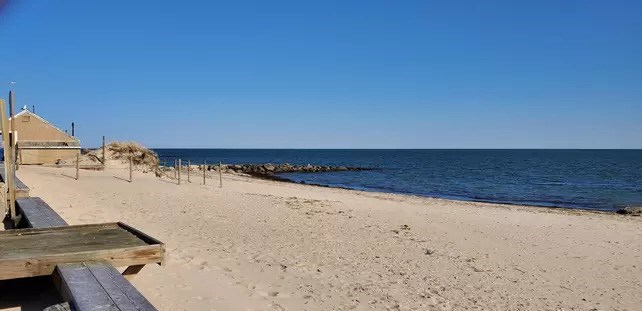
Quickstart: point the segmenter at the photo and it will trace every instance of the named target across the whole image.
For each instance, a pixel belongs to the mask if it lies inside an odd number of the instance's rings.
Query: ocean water
[[[196,164],[221,162],[233,164],[248,163],[278,163],[355,166],[370,168],[374,170],[356,172],[288,173],[280,176],[299,182],[369,191],[398,193],[463,200],[612,211],[631,205],[642,205],[642,150],[329,150],[247,149],[154,149],[164,161],[171,164],[176,157]]]

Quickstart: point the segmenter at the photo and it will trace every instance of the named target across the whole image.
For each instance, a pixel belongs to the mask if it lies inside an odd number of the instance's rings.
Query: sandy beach
[[[80,181],[69,177],[76,174],[72,168],[21,166],[17,176],[31,188],[31,195],[41,197],[71,224],[122,221],[138,228],[166,243],[168,255],[165,266],[147,265],[132,283],[160,310],[518,310],[642,310],[642,218],[614,214],[465,202],[317,187],[257,179],[230,174],[223,174],[224,188],[218,188],[218,179],[208,179],[208,185],[203,186],[199,177],[179,185],[168,179],[160,179],[150,173],[134,172],[134,182],[129,183],[127,169],[110,168],[105,171],[81,171]]]

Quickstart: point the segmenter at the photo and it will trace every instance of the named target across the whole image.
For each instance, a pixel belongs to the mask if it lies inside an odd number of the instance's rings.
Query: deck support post
[[[146,265],[134,265],[126,268],[122,273],[123,277],[126,279],[131,281],[143,268]]]

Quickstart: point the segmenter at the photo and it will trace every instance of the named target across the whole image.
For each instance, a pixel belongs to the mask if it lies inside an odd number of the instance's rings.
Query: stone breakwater
[[[331,172],[358,171],[374,170],[370,168],[347,166],[326,166],[306,164],[308,165],[276,164],[266,163],[268,164],[224,164],[220,166],[221,170],[226,173],[245,174],[258,178],[272,180],[288,182],[295,182],[282,175],[276,175],[282,173],[310,173]],[[175,171],[176,167],[160,166],[155,171],[157,177],[167,177],[171,179],[176,178]],[[192,171],[203,171],[203,165],[181,165],[181,171],[189,170]],[[206,170],[212,172],[219,172],[219,165],[206,165]]]
[[[313,165],[309,164],[305,165],[294,165],[286,163],[284,164],[273,164],[270,163],[266,164],[243,164],[223,165],[222,169],[227,172],[242,173],[254,175],[259,174],[263,174],[268,175],[282,173],[307,173],[330,172],[353,171],[360,171],[369,170],[368,168],[345,166],[329,166]],[[212,165],[207,167],[208,170],[219,170],[219,165]]]
[[[369,168],[346,166],[331,166],[313,165],[309,164],[305,165],[293,165],[288,163],[282,164],[274,164],[269,163],[265,164],[224,164],[220,167],[224,173],[242,173],[252,175],[270,175],[282,173],[308,173],[331,172],[354,171],[359,171],[372,170]],[[181,169],[183,170],[188,169],[192,171],[198,170],[202,171],[204,165],[190,165],[188,168],[185,164]],[[209,171],[219,171],[219,165],[207,165],[206,168]],[[175,169],[174,167],[161,167],[161,171],[171,171]]]

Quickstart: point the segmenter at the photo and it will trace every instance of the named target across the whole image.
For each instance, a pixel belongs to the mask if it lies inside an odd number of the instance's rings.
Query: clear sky
[[[137,140],[151,147],[368,148],[642,148],[642,1],[425,1],[328,1],[90,1],[14,0],[0,13],[0,91],[4,99],[13,80],[18,105],[36,106],[36,112],[66,130],[74,120],[84,146],[97,146],[103,134],[110,140]]]

